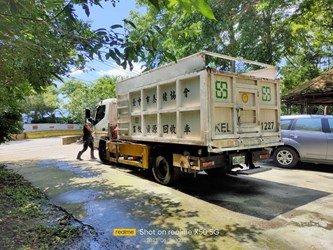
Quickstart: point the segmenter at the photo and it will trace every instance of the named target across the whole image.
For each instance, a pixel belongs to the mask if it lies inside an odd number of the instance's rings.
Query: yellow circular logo
[[[242,97],[241,95],[242,101],[243,103],[247,103],[248,102],[248,98],[249,98],[247,93],[242,93]]]

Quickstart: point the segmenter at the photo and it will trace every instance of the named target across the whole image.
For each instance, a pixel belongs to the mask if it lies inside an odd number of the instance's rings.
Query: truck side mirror
[[[87,119],[91,117],[91,111],[89,109],[85,109],[85,118]]]

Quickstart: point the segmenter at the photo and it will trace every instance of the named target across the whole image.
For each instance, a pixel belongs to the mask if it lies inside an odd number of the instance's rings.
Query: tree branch
[[[45,20],[41,19],[37,19],[28,17],[20,16],[13,15],[2,13],[0,13],[0,16],[11,17],[20,19],[32,21],[37,22],[42,22]]]

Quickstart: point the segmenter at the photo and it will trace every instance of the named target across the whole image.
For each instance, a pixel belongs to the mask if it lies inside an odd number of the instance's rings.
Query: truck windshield
[[[101,105],[97,107],[96,111],[95,120],[95,124],[99,123],[105,116],[105,105]]]

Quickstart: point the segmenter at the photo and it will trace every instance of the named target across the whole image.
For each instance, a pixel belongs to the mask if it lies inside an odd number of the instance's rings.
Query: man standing
[[[86,120],[83,127],[83,149],[78,153],[77,158],[79,160],[83,160],[81,157],[83,153],[87,150],[88,147],[90,147],[91,151],[91,159],[96,159],[94,155],[94,139],[92,135],[93,131],[90,125],[89,121]]]

